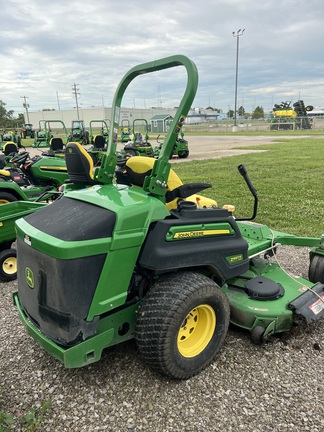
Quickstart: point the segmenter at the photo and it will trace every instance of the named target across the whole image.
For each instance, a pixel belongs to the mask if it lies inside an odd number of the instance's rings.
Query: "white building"
[[[152,118],[157,115],[167,114],[174,118],[177,110],[176,108],[155,108],[153,107],[148,109],[130,108],[125,108],[121,107],[120,126],[123,124],[132,127],[133,121],[137,119],[146,119],[150,126]],[[29,123],[33,124],[34,128],[37,130],[45,121],[56,120],[63,122],[68,130],[70,129],[72,121],[78,119],[76,108],[71,110],[36,111],[32,112],[29,112]],[[110,127],[111,115],[111,108],[99,107],[98,108],[78,109],[79,119],[84,121],[86,127],[89,128],[90,121],[97,120],[105,120]],[[188,114],[188,119],[187,123],[193,123],[190,120],[190,116],[202,117],[204,122],[206,122],[206,113],[198,114],[196,109],[192,109]],[[25,121],[27,124],[27,119],[25,114]],[[51,127],[55,129],[55,123]]]

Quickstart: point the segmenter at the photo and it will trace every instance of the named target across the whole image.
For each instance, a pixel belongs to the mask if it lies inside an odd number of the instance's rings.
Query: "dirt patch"
[[[179,159],[175,156],[172,160],[172,162],[189,162],[193,160],[212,159],[258,152],[265,152],[267,149],[262,150],[258,149],[244,149],[244,147],[258,146],[263,145],[265,146],[278,143],[278,141],[284,141],[291,138],[290,136],[272,135],[274,136],[240,136],[233,134],[234,135],[222,136],[191,136],[187,135],[184,137],[188,140],[190,153],[187,159]],[[293,139],[300,139],[304,138],[314,139],[323,138],[323,136],[294,136]]]
[[[234,135],[220,136],[191,136],[189,135],[185,137],[188,141],[190,154],[187,159],[178,159],[177,157],[173,158],[172,162],[188,162],[193,160],[212,159],[245,154],[254,152],[262,152],[267,151],[266,147],[263,151],[259,149],[243,149],[246,147],[275,144],[281,140],[289,139],[289,136],[281,136],[276,135],[270,136],[241,136],[233,134]],[[31,157],[37,154],[41,155],[42,151],[46,151],[48,149],[42,149],[28,148]],[[321,138],[321,136],[294,136],[294,139],[303,138]],[[122,149],[124,144],[118,142],[117,150]],[[158,144],[152,138],[150,141],[153,147]]]

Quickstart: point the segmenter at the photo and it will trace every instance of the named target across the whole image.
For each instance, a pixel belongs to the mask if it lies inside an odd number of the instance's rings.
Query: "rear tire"
[[[10,249],[13,242],[11,241],[6,241],[8,242],[4,242],[0,243],[0,252],[6,250],[6,249]]]
[[[189,151],[185,150],[183,151],[179,151],[178,156],[180,158],[187,158],[189,155]]]
[[[0,280],[4,282],[8,282],[13,280],[17,278],[17,254],[15,249],[11,249],[0,252]]]
[[[0,191],[0,205],[8,203],[17,201],[17,199],[13,194],[5,192]]]
[[[145,297],[139,309],[135,335],[137,345],[144,359],[152,369],[164,375],[177,379],[187,379],[198,373],[212,362],[223,345],[228,328],[230,313],[229,303],[226,296],[214,281],[203,275],[191,272],[180,272],[182,273],[168,275],[153,285],[151,289]]]

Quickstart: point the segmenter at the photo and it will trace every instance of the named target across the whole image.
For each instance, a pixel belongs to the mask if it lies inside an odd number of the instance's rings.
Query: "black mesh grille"
[[[46,336],[62,345],[69,345],[78,339],[84,339],[95,331],[95,323],[87,322],[86,319],[98,282],[106,256],[106,254],[102,254],[75,259],[55,259],[28,246],[22,239],[18,238],[17,242],[18,258],[18,292],[20,301],[27,314]],[[33,286],[31,289],[26,276],[26,268],[33,277]]]

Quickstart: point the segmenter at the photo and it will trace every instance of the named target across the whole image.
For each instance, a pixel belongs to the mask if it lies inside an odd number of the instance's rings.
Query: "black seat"
[[[93,149],[104,149],[106,145],[106,141],[104,137],[105,136],[100,135],[96,135],[94,141]]]
[[[13,153],[18,153],[18,149],[17,145],[13,142],[7,142],[3,147],[3,152],[5,156],[8,156]]]
[[[54,151],[55,152],[59,153],[63,153],[64,151],[64,144],[62,138],[56,137],[57,138],[52,138],[50,142],[50,149]]]
[[[138,144],[143,144],[143,137],[141,133],[136,133],[135,136],[135,143]]]
[[[97,184],[101,182],[95,181],[94,176],[94,166],[92,157],[89,154],[82,146],[80,143],[74,142],[69,142],[66,146],[66,152],[65,157],[67,169],[71,182],[78,184]]]

